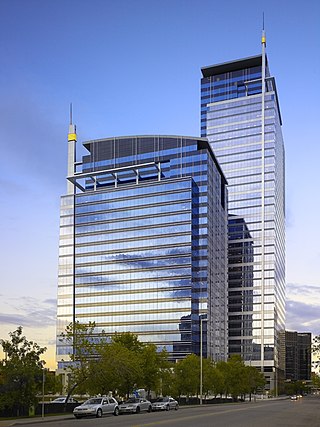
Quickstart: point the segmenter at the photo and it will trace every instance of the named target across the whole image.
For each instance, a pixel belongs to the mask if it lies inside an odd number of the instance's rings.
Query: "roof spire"
[[[266,39],[265,28],[264,15],[264,11],[262,14],[262,34],[261,43],[265,45],[266,47]]]
[[[68,144],[68,177],[74,176],[74,174],[76,171],[76,142],[77,140],[76,127],[73,123],[72,110],[72,103],[70,103],[69,114],[69,121]],[[75,187],[68,179],[67,184],[67,194],[75,194]]]
[[[70,103],[70,108],[69,113],[70,119],[69,126],[68,141],[76,141],[77,137],[76,132],[76,127],[73,123],[73,119],[72,114],[73,114],[72,107],[72,103]]]
[[[70,104],[70,123],[68,124],[72,125],[72,101]]]

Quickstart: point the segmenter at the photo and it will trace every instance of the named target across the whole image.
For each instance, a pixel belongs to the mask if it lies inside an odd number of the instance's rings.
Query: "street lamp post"
[[[203,351],[202,347],[203,345],[203,325],[202,321],[203,321],[202,317],[200,317],[200,405],[202,405],[202,397],[203,379],[203,365],[202,361]]]
[[[45,384],[45,368],[42,368],[42,413],[41,411],[42,415],[42,418],[44,418],[44,392],[45,386],[44,388]]]
[[[203,320],[206,320],[206,318],[203,318],[200,314],[200,404],[201,406],[203,402],[202,398],[203,386]]]

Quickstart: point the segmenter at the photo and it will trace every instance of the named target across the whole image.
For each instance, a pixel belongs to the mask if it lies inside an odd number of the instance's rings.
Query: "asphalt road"
[[[290,427],[320,427],[320,398],[311,396],[294,401],[288,400],[274,400],[258,401],[254,403],[227,404],[221,405],[204,405],[201,407],[182,408],[177,411],[150,413],[132,414],[121,415],[117,417],[113,416],[105,416],[101,419],[91,418],[86,418],[78,420],[71,418],[58,420],[45,423],[46,427],[105,427],[109,426],[114,427],[151,427],[155,426],[174,427]],[[28,423],[28,426],[36,426],[40,427],[44,423]]]

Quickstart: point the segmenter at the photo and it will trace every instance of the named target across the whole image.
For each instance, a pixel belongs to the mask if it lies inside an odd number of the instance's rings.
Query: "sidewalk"
[[[52,416],[53,415],[48,415],[43,418],[41,416],[37,417],[25,418],[15,419],[1,420],[0,423],[0,427],[6,427],[24,425],[39,423],[44,423],[74,418],[72,414],[69,413],[67,414]]]

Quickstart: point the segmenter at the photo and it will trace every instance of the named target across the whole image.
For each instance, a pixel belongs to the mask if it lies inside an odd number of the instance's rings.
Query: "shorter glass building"
[[[71,350],[61,338],[61,334],[69,323],[77,321],[81,323],[95,322],[97,341],[102,330],[111,336],[116,332],[134,332],[141,341],[155,343],[161,351],[164,347],[173,361],[192,353],[200,354],[200,320],[203,324],[203,354],[218,360],[225,360],[227,356],[227,199],[225,178],[206,139],[177,136],[134,136],[102,139],[84,142],[88,153],[82,160],[68,177],[68,194],[62,197],[60,239],[58,298],[57,350],[58,369],[65,367]],[[69,163],[74,149],[76,144],[69,146]]]
[[[303,332],[289,331],[285,330],[285,360],[286,372],[285,379],[291,381],[311,381],[312,356],[312,334],[307,332],[301,333]]]

